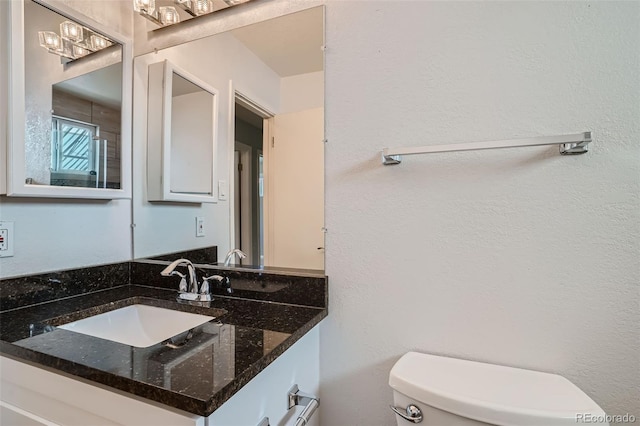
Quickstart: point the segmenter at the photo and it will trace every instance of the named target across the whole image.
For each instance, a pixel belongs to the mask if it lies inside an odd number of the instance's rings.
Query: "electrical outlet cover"
[[[0,221],[0,258],[7,257],[12,257],[14,254],[14,222]]]

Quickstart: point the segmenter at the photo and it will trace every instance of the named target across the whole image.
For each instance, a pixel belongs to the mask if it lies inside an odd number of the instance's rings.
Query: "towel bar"
[[[560,154],[566,155],[581,154],[588,152],[588,144],[592,142],[591,132],[582,132],[584,133],[566,135],[538,137],[497,141],[490,141],[428,146],[395,148],[384,148],[382,152],[382,163],[385,165],[391,165],[400,164],[402,155],[409,155],[433,153],[463,151],[493,149],[548,145],[559,145]]]

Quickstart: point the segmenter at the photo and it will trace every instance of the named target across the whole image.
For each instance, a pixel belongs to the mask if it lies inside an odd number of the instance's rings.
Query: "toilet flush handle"
[[[423,419],[422,412],[420,408],[413,404],[409,404],[404,411],[400,408],[396,407],[390,405],[390,407],[396,414],[400,416],[404,419],[411,422],[416,423],[420,423]]]

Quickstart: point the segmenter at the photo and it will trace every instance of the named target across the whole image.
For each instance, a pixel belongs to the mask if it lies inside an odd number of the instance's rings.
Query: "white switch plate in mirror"
[[[218,199],[224,201],[228,200],[228,193],[229,189],[228,184],[226,180],[220,180],[218,183]]]

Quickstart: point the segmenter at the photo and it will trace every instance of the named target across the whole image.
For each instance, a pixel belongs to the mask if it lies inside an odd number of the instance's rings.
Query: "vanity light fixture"
[[[251,0],[223,0],[227,5],[231,6],[235,6],[246,2]]]
[[[248,2],[249,0],[224,0],[217,2],[223,6],[215,7],[213,0],[172,0],[178,8],[171,6],[167,6],[156,8],[156,0],[133,0],[133,7],[140,15],[161,27],[177,24],[181,21],[179,9],[187,13],[185,19],[209,14],[218,10]]]
[[[92,34],[89,39],[89,45],[91,50],[94,51],[102,50],[103,49],[110,46],[113,43],[109,40],[101,36],[96,34]]]
[[[113,41],[103,36],[93,32],[92,30],[70,20],[66,20],[60,24],[60,35],[51,31],[38,31],[38,37],[40,46],[46,49],[50,52],[70,60],[74,60],[85,56],[93,52],[99,51],[112,45]]]
[[[211,0],[192,0],[191,3],[192,8],[192,12],[197,16],[213,12],[213,4]]]
[[[62,40],[59,35],[54,32],[48,31],[38,31],[39,42],[40,46],[45,48],[52,53],[58,54],[63,50],[62,44]]]
[[[160,7],[158,13],[158,18],[160,22],[161,22],[163,26],[172,25],[180,22],[180,17],[177,10],[174,7],[169,6],[165,7]]]
[[[82,42],[84,38],[83,35],[83,27],[76,23],[68,20],[60,23],[60,31],[62,39],[68,40],[74,43]]]
[[[155,10],[155,0],[133,0],[133,6],[135,11],[142,14],[152,15],[153,17]]]
[[[155,0],[133,0],[133,6],[134,10],[147,19],[159,26],[166,26],[175,24],[181,21],[177,10],[171,6],[167,6],[156,8]]]
[[[77,45],[73,45],[72,48],[72,53],[75,58],[78,58],[83,57],[93,52],[90,52],[92,51],[88,49]]]
[[[175,3],[189,14],[194,17],[199,16],[213,12],[213,2],[210,0],[175,0]]]

